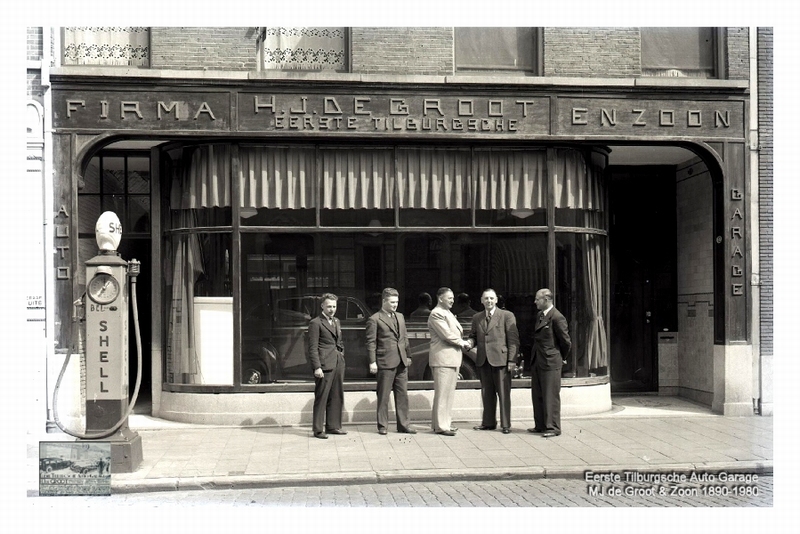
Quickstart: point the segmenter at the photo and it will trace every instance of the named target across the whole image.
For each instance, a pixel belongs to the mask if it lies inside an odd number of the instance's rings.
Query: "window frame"
[[[453,27],[453,65],[454,73],[460,75],[503,75],[526,76],[541,76],[544,71],[544,52],[543,39],[544,33],[542,27],[529,27],[533,32],[532,45],[532,56],[533,64],[531,70],[518,68],[507,68],[496,66],[460,68],[459,65],[456,42],[456,34],[459,29],[468,27]]]
[[[727,79],[726,57],[727,45],[727,37],[726,27],[711,27],[712,44],[711,42],[712,73],[706,78],[697,78],[700,79]],[[640,68],[643,72],[646,67],[641,57],[642,35],[642,30],[648,27],[639,27],[640,45]],[[692,78],[694,77],[680,76],[682,78]],[[643,77],[654,77],[650,76],[642,74]]]

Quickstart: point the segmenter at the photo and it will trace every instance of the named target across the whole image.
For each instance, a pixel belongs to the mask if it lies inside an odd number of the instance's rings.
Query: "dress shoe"
[[[476,430],[494,430],[497,428],[495,427],[491,427],[483,425],[478,425],[480,426],[474,426],[473,429]]]
[[[441,431],[436,431],[436,434],[447,436],[455,436],[456,434],[454,431],[450,430],[439,430]]]
[[[509,434],[511,433],[511,429],[509,428],[503,428],[502,431],[503,434]]]
[[[551,431],[547,431],[543,433],[542,432],[542,437],[546,438],[551,437],[555,437],[560,435],[561,433],[562,432]]]
[[[339,435],[346,435],[347,433],[347,431],[342,429],[332,429],[327,431],[328,434]]]
[[[533,433],[538,433],[540,434],[545,432],[545,430],[534,428],[530,428],[526,431]]]
[[[378,430],[378,433],[381,435],[387,435],[387,430],[382,428]]]
[[[458,431],[458,428],[456,427],[451,427],[450,430],[451,432],[455,432],[454,433]]]
[[[319,432],[321,433],[314,433],[314,437],[320,439],[328,439],[328,435],[324,432]]]
[[[418,431],[412,428],[407,428],[405,429],[399,429],[398,431],[399,433],[416,434],[417,432]]]

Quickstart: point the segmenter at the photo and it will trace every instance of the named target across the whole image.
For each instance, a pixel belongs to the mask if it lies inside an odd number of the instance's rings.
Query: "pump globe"
[[[122,226],[118,217],[114,212],[106,211],[99,216],[95,228],[96,241],[100,251],[116,251],[121,240],[122,234]]]

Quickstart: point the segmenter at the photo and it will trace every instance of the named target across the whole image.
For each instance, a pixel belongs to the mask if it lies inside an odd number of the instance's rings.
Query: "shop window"
[[[169,380],[176,384],[208,384],[197,345],[194,313],[209,312],[208,306],[222,306],[225,329],[234,323],[232,317],[241,313],[241,354],[229,356],[232,363],[241,357],[241,376],[234,377],[233,386],[280,381],[313,381],[306,358],[305,331],[309,320],[320,312],[319,295],[330,290],[340,296],[339,316],[346,324],[347,380],[370,380],[363,337],[365,319],[380,308],[380,289],[390,285],[401,292],[401,308],[413,329],[415,369],[410,370],[412,379],[425,379],[427,320],[417,316],[420,294],[434,295],[439,287],[448,286],[468,304],[457,310],[468,326],[471,310],[479,310],[482,289],[494,287],[502,305],[515,313],[519,322],[525,359],[530,356],[535,291],[555,282],[556,302],[571,322],[576,341],[569,369],[574,377],[602,376],[607,373],[605,197],[601,167],[587,160],[583,152],[568,148],[539,149],[426,147],[357,147],[269,146],[216,144],[196,146],[164,155],[165,183],[171,184],[165,223],[165,260],[171,264],[165,275],[164,323],[168,325]],[[236,179],[237,187],[241,230],[232,224],[231,190]],[[121,184],[116,170],[108,178],[113,189],[131,190],[130,180]],[[240,242],[238,270],[231,267],[233,250]],[[238,286],[241,308],[233,311],[231,297]],[[85,187],[98,196],[102,187],[90,179]],[[462,376],[475,376],[467,358]],[[278,217],[287,222],[285,230],[274,222]],[[553,255],[548,244],[556,241],[556,251]],[[208,376],[222,376],[215,367]],[[231,161],[238,149],[239,165]]]
[[[64,27],[63,32],[63,50],[62,65],[93,65],[132,66],[145,67],[149,66],[149,51],[150,29],[146,27]]]
[[[481,226],[546,226],[546,187],[547,163],[546,150],[476,150],[474,156],[476,172],[476,225]]]
[[[491,71],[510,73],[537,74],[538,70],[539,31],[535,28],[493,27],[456,27],[454,30],[456,71],[460,73]]]
[[[581,154],[572,150],[560,150],[555,163],[556,167],[554,188],[555,198],[555,225],[560,226],[579,227],[601,229],[606,228],[605,188],[601,170],[594,166],[587,163]]]
[[[643,76],[687,77],[704,78],[721,77],[717,67],[723,63],[718,60],[718,29],[709,27],[644,27],[640,29],[641,39],[641,64]]]
[[[606,280],[606,236],[591,234],[576,234],[556,233],[557,243],[555,305],[564,315],[568,322],[572,345],[566,364],[562,371],[564,377],[578,377],[601,376],[607,374],[609,357],[609,351],[606,324],[606,301],[607,297]]]
[[[78,185],[79,223],[79,233],[94,236],[94,226],[100,214],[106,211],[114,211],[122,223],[124,236],[149,236],[151,227],[150,192],[151,188],[150,157],[126,153],[107,152],[90,160]]]
[[[380,308],[380,288],[395,286],[401,291],[400,311],[407,316],[413,364],[409,371],[411,380],[427,379],[428,333],[426,319],[413,315],[420,292],[435,295],[440,285],[448,285],[475,309],[480,309],[480,293],[487,287],[494,287],[500,295],[502,305],[515,313],[523,336],[523,355],[530,356],[532,327],[535,316],[534,296],[536,289],[546,286],[548,274],[547,235],[447,233],[433,235],[401,232],[382,234],[376,238],[367,232],[331,233],[321,231],[304,234],[243,234],[242,239],[243,268],[242,303],[242,379],[245,385],[270,382],[313,381],[313,374],[307,362],[306,331],[310,320],[321,312],[320,294],[331,291],[338,296],[337,316],[341,320],[346,354],[345,379],[349,381],[373,380],[369,370],[365,333],[366,319]],[[405,261],[393,262],[386,253],[377,263],[371,256],[374,252],[399,250]],[[472,314],[464,314],[465,308],[453,308],[468,332]],[[474,373],[473,356],[465,356],[464,374]],[[377,290],[369,287],[368,279],[375,275],[381,280]]]
[[[399,214],[399,222],[401,226],[434,227],[471,226],[472,218],[471,156],[468,150],[403,148],[397,150],[397,171]]]
[[[264,70],[295,70],[318,71],[322,70],[347,71],[347,30],[342,27],[261,27],[258,47],[260,67]]]

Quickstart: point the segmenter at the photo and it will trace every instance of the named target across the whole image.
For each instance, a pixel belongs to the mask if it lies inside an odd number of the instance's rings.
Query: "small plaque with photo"
[[[111,442],[39,442],[39,496],[82,495],[111,495]]]

